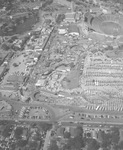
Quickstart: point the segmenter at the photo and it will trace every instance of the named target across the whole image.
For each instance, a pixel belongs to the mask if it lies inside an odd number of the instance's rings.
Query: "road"
[[[119,126],[123,128],[123,123],[117,122],[112,123],[114,122],[92,122],[88,121],[78,122],[74,123],[73,121],[73,123],[68,121],[61,121],[63,122],[58,122],[61,123],[63,125],[70,126],[68,125],[73,125],[71,126],[75,125],[79,125],[80,124],[84,126],[86,125],[89,126],[96,126],[98,127],[101,126],[99,127],[104,126],[110,127],[116,125],[114,126]]]
[[[23,107],[21,106],[28,106],[26,107],[33,106],[40,106],[44,107],[49,110],[49,111],[51,115],[51,119],[47,120],[35,119],[18,119],[18,117],[17,115],[15,119],[22,121],[34,121],[51,122],[58,122],[56,121],[61,122],[80,122],[86,124],[100,124],[98,125],[105,124],[118,125],[122,125],[123,123],[123,118],[117,119],[101,118],[96,118],[92,120],[88,121],[85,119],[71,119],[67,117],[68,114],[72,114],[72,111],[74,112],[75,112],[74,108],[69,107],[65,106],[57,106],[51,105],[51,106],[45,103],[37,102],[28,103],[20,102],[13,100],[7,100],[8,103],[13,106],[15,110],[19,110]],[[71,111],[70,113],[67,113],[61,117],[56,117],[56,115],[54,111],[55,107],[58,108],[69,108]],[[89,113],[93,114],[97,114],[97,111],[91,111],[91,112],[87,110],[86,111],[82,109],[80,110],[76,110],[76,112],[80,112],[89,114]],[[112,113],[101,112],[99,113],[98,111],[98,114],[109,114],[107,115],[111,114],[112,116]],[[120,115],[123,115],[121,112]],[[114,113],[113,114],[114,116]],[[116,113],[115,114],[116,116]],[[3,121],[3,118],[2,119]]]
[[[48,131],[47,132],[44,144],[43,150],[47,150],[47,147],[50,139],[51,131],[52,130]]]
[[[90,113],[95,114],[99,113],[97,114],[106,114],[110,115],[108,114],[115,115],[123,115],[123,111],[112,111],[104,110],[106,111],[96,110],[90,110],[85,108],[83,104],[83,107],[71,106],[62,105],[61,103],[61,105],[52,103],[45,102],[44,98],[45,99],[46,99],[43,94],[42,97],[40,95],[40,102],[43,102],[49,105],[54,107],[55,106],[59,107],[63,108],[61,107],[65,108],[69,108],[74,111],[79,112]],[[33,93],[32,94],[32,98],[34,101],[38,101],[37,100],[34,95],[35,95],[36,92],[35,92]],[[55,95],[54,96],[53,95],[51,99],[54,98],[52,99],[56,99],[56,98],[60,100],[61,99],[56,97],[58,96]],[[48,92],[46,96],[47,98],[48,96]]]

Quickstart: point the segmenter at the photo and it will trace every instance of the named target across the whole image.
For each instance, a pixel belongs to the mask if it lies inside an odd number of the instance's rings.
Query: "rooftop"
[[[80,33],[79,30],[79,28],[75,25],[70,25],[68,29],[68,33]]]

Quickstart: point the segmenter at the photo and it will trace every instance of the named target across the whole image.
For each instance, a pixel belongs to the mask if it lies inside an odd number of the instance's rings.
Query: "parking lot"
[[[45,108],[40,106],[33,106],[35,107],[31,106],[29,107],[22,107],[21,112],[20,110],[19,118],[26,119],[37,119],[46,120],[51,119],[51,115],[49,111]]]

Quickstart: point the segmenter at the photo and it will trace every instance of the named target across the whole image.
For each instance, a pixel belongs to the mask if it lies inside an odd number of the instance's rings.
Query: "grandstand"
[[[97,32],[103,34],[111,36],[116,36],[123,35],[123,16],[119,15],[110,15],[112,14],[108,15],[110,14],[104,15],[102,15],[92,18],[92,16],[88,14],[87,13],[85,17],[87,18],[88,16],[88,20],[87,22],[89,26],[90,29],[92,29]]]

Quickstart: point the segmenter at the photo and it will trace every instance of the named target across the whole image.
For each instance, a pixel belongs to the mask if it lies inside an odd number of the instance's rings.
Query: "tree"
[[[87,135],[86,133],[87,137],[91,137],[91,133],[87,133]]]
[[[16,139],[20,139],[23,132],[23,128],[21,127],[17,127],[15,131],[15,137]]]
[[[2,49],[6,51],[8,51],[10,48],[10,46],[4,43],[3,45],[2,43]]]
[[[63,150],[71,150],[71,145],[68,143],[63,146]]]
[[[35,141],[39,141],[41,137],[39,132],[36,132],[36,133],[33,137],[32,139]]]
[[[76,136],[78,137],[73,138],[73,142],[72,140],[74,149],[78,149],[76,150],[83,148],[85,146],[84,141],[82,137]]]
[[[78,136],[83,137],[83,128],[81,126],[77,126],[77,129],[76,127],[74,134],[75,132],[75,137]]]
[[[14,68],[15,67],[18,67],[20,65],[16,63],[13,63]]]
[[[5,137],[5,138],[10,136],[11,134],[12,129],[12,125],[6,125],[2,133],[2,136]]]
[[[108,133],[107,135],[103,130],[101,133],[101,140],[102,138],[101,143],[102,148],[106,149],[107,148],[110,146],[111,142],[111,134]]]
[[[65,149],[72,150],[70,149],[78,150],[84,147],[85,145],[83,138],[79,136],[72,138],[69,139],[67,144],[65,145],[63,149]]]
[[[119,150],[123,150],[123,141],[120,141],[118,145],[119,149]]]
[[[25,147],[27,144],[28,143],[27,140],[19,140],[17,143],[18,146],[21,147]]]
[[[56,23],[59,24],[65,19],[65,15],[63,14],[59,14],[56,20]]]
[[[50,145],[48,149],[49,150],[59,150],[59,149],[55,140],[53,140]]]
[[[75,130],[75,134],[74,138],[70,138],[68,134],[67,136],[69,137],[68,143],[67,141],[67,145],[66,143],[63,148],[65,150],[67,149],[68,150],[73,150],[71,149],[78,150],[84,147],[85,145],[85,143],[83,137],[83,130],[81,126],[77,126],[77,128]]]
[[[35,141],[31,142],[33,141],[29,142],[29,147],[32,148],[36,148],[37,146],[37,142]]]
[[[44,123],[39,123],[39,125],[42,129],[42,130],[46,131],[51,129],[52,128],[52,124]]]
[[[119,128],[115,127],[111,128],[111,133],[112,131],[111,136],[111,140],[112,144],[117,145],[120,139],[120,137]]]
[[[53,0],[45,0],[44,2],[43,0],[42,9],[43,9],[52,4]]]
[[[64,132],[64,138],[68,138],[69,139],[71,135],[70,132]]]
[[[88,146],[87,150],[98,150],[100,146],[99,147],[99,143],[94,139],[91,139],[88,144]]]

